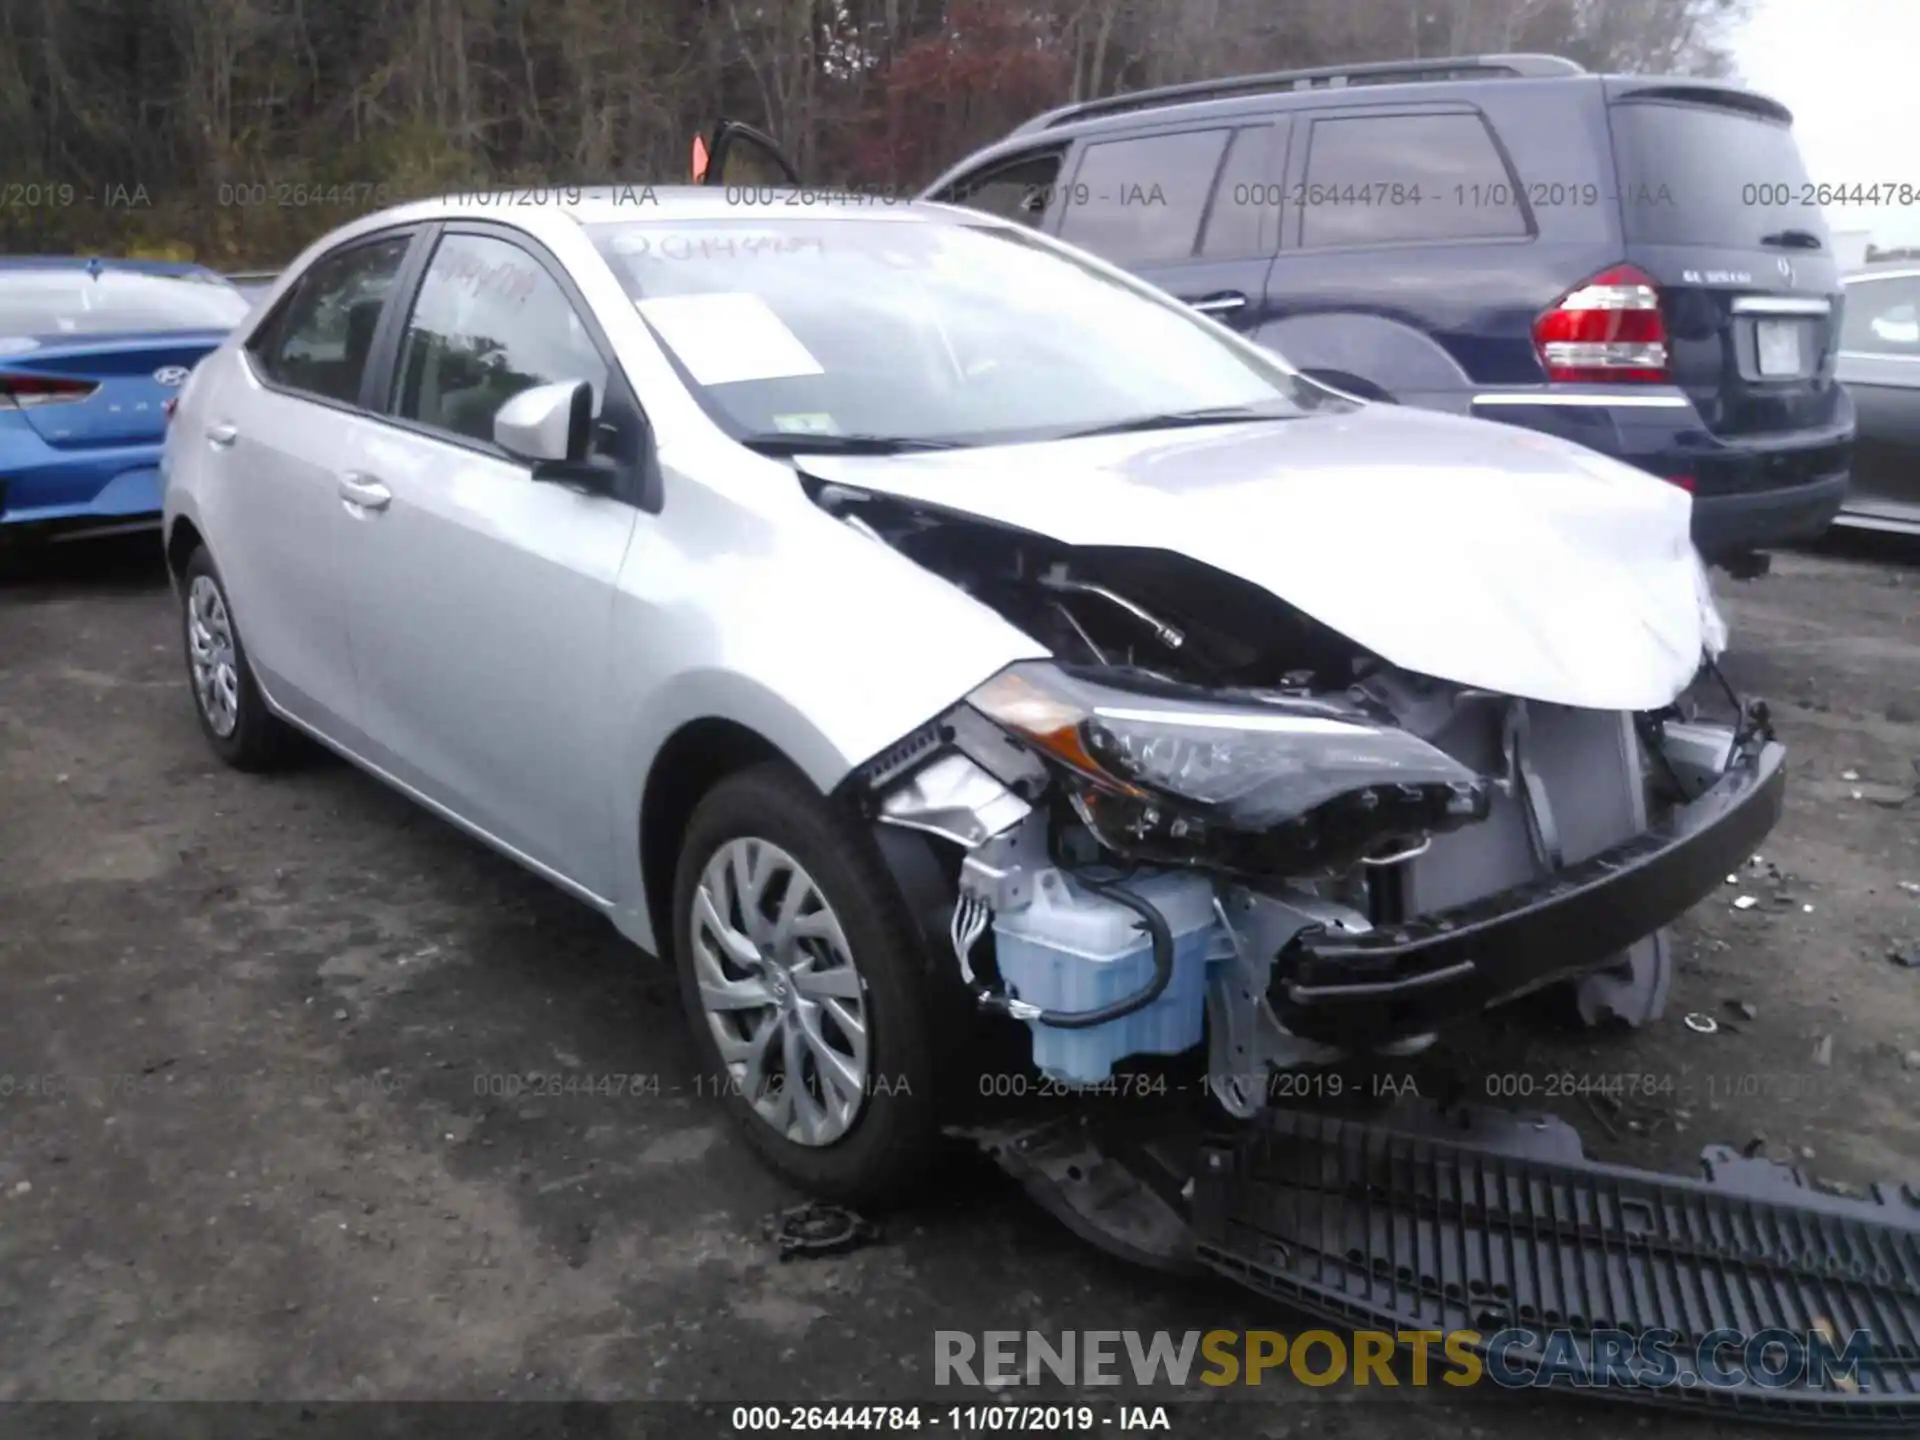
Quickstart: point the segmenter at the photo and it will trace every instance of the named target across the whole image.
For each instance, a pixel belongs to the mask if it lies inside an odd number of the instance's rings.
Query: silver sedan
[[[1778,816],[1783,769],[1760,710],[1708,724],[1674,704],[1726,642],[1690,533],[1686,492],[1565,442],[1500,425],[1353,401],[1115,268],[1010,222],[932,205],[736,205],[713,189],[449,197],[367,216],[314,244],[185,386],[166,445],[166,546],[199,721],[214,751],[243,770],[274,764],[297,733],[318,741],[607,915],[640,949],[671,957],[717,1089],[765,1158],[817,1194],[872,1200],[917,1176],[941,1127],[971,1095],[1028,1083],[977,1075],[989,1030],[1031,1043],[1031,1074],[1083,1091],[1193,1051],[1204,1063],[1204,1105],[1246,1118],[1265,1105],[1265,1074],[1362,1048],[1408,1053],[1487,1005],[1558,986],[1588,1019],[1654,1020],[1666,995],[1665,926],[1715,885]]]

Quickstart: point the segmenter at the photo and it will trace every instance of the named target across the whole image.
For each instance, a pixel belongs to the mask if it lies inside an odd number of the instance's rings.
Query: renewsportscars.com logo
[[[1818,1321],[1811,1332],[1715,1330],[1693,1341],[1673,1330],[1543,1330],[1512,1326],[1496,1332],[1418,1330],[1337,1332],[1323,1328],[1302,1332],[1213,1330],[1208,1332],[1068,1331],[1051,1336],[1035,1331],[935,1332],[935,1384],[1000,1389],[1053,1382],[1072,1387],[1173,1385],[1258,1386],[1269,1374],[1312,1386],[1478,1386],[1666,1389],[1675,1387],[1858,1390],[1856,1369],[1873,1352],[1870,1332],[1856,1331],[1839,1340],[1831,1326]]]

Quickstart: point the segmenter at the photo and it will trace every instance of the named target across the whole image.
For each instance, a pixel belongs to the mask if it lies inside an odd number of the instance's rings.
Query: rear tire
[[[228,594],[205,546],[198,546],[182,569],[182,634],[189,681],[201,730],[216,755],[228,766],[244,772],[263,772],[283,765],[296,739],[289,726],[270,711],[253,675]]]
[[[767,763],[736,773],[717,784],[698,804],[684,837],[674,885],[673,948],[683,998],[703,1067],[697,1087],[717,1096],[765,1163],[813,1197],[850,1204],[881,1205],[902,1199],[924,1175],[938,1145],[933,1032],[925,956],[894,882],[862,828],[783,763]]]

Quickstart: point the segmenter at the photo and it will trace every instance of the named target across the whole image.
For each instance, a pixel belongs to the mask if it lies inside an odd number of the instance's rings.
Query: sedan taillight
[[[1532,327],[1533,340],[1550,381],[1568,383],[1609,383],[1632,382],[1670,383],[1668,335],[1660,309],[1656,283],[1640,269],[1621,264],[1594,275],[1537,318]]]
[[[162,410],[165,418],[169,423],[173,419],[178,405],[178,397],[168,397],[163,402]]]
[[[25,409],[46,405],[84,400],[98,388],[95,382],[20,373],[0,373],[0,409]]]

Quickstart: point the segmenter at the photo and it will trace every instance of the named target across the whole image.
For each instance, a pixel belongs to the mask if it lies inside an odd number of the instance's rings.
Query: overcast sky
[[[1757,0],[1752,21],[1730,37],[1741,76],[1751,87],[1776,98],[1793,110],[1799,143],[1812,181],[1830,184],[1904,183],[1920,192],[1920,0]],[[1920,243],[1920,204],[1874,210],[1849,206],[1829,208],[1827,219],[1832,230],[1871,229],[1873,242],[1883,246]]]

